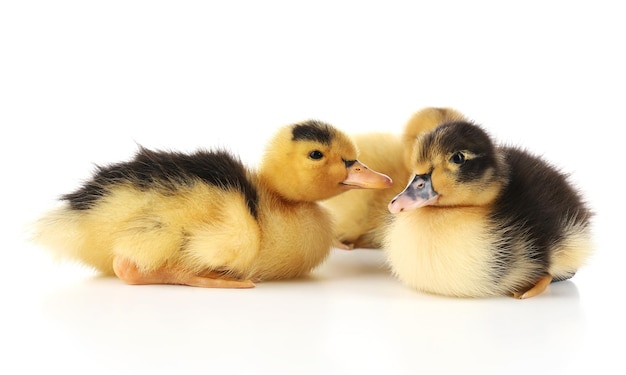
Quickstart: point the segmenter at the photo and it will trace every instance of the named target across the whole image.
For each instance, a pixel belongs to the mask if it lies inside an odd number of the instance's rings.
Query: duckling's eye
[[[314,160],[318,160],[324,157],[324,155],[321,151],[317,150],[316,150],[309,152],[309,157]]]
[[[464,164],[465,160],[465,155],[461,152],[456,152],[451,156],[450,161],[455,164],[460,165]]]

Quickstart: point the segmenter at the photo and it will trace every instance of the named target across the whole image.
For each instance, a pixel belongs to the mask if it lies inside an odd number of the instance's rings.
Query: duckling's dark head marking
[[[307,141],[315,141],[325,145],[330,145],[334,136],[333,128],[329,124],[319,121],[313,120],[309,120],[295,125],[292,131],[292,141],[298,141],[302,140]]]
[[[422,141],[418,160],[431,160],[438,155],[444,156],[447,162],[458,167],[455,178],[458,182],[467,182],[480,179],[489,168],[496,166],[497,162],[495,158],[495,147],[488,134],[480,127],[471,123],[463,121],[457,121],[444,124],[425,136]]]

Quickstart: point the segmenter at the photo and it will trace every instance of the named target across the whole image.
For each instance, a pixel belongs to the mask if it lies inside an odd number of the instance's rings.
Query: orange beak
[[[392,179],[386,175],[372,170],[357,160],[353,161],[346,161],[346,165],[348,172],[348,177],[340,183],[350,189],[356,189],[360,188],[367,189],[384,189],[392,186]]]

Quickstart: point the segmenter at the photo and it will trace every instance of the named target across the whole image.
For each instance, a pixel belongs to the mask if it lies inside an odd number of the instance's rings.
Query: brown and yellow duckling
[[[389,203],[389,211],[395,215],[385,233],[384,246],[389,265],[397,278],[409,286],[424,292],[457,297],[480,297],[510,295],[520,298],[528,298],[542,293],[551,282],[569,279],[584,265],[592,250],[591,223],[592,214],[579,193],[567,180],[567,176],[545,161],[519,148],[495,145],[491,138],[481,127],[466,121],[456,121],[441,125],[417,137],[411,159],[413,176],[405,189]]]
[[[93,177],[76,191],[62,196],[62,205],[44,216],[37,223],[35,240],[63,258],[68,258],[90,266],[107,275],[116,275],[129,284],[180,284],[193,286],[247,288],[260,281],[293,278],[306,274],[325,260],[332,247],[334,236],[327,212],[317,202],[356,188],[388,188],[391,184],[389,177],[369,169],[357,160],[357,148],[349,137],[329,124],[311,120],[283,127],[268,144],[258,170],[249,169],[236,157],[224,150],[202,150],[189,154],[140,149],[132,160],[98,168]]]

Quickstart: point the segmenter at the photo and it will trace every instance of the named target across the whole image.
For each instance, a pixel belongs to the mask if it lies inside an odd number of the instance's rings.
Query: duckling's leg
[[[538,280],[531,288],[523,292],[514,292],[513,295],[516,298],[521,299],[525,299],[533,297],[538,295],[545,291],[547,287],[552,281],[552,275],[546,275]]]
[[[344,250],[353,250],[354,248],[354,244],[349,243],[345,243],[338,239],[339,238],[334,238],[333,241],[333,247]]]
[[[251,288],[256,285],[250,280],[240,280],[229,278],[213,273],[206,277],[190,274],[178,269],[171,267],[164,267],[148,272],[141,272],[134,263],[123,257],[118,256],[114,258],[113,267],[116,276],[128,284],[135,285],[160,284],[167,284],[184,285],[209,288]]]

